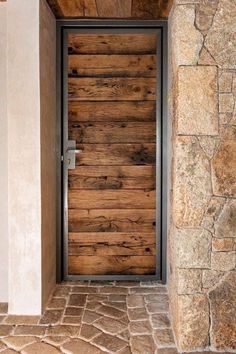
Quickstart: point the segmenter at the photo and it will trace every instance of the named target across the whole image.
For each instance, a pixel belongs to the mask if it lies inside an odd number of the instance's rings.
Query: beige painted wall
[[[0,172],[0,201],[0,259],[0,302],[8,302],[8,192],[7,194],[8,184],[7,180],[8,176],[7,169],[8,171],[7,160],[7,106],[6,77],[7,63],[6,56],[7,34],[7,10],[6,3],[0,3]]]
[[[41,130],[41,179],[42,197],[41,201],[42,221],[42,301],[44,306],[52,289],[56,281],[56,23],[55,18],[45,1],[43,0],[40,3],[40,100],[41,120],[40,124]]]
[[[8,77],[7,88],[8,110],[9,188],[9,237],[10,241],[9,260],[9,310],[11,314],[37,315],[41,313],[47,297],[55,281],[55,231],[56,227],[55,218],[55,193],[54,189],[55,179],[53,168],[55,149],[54,129],[55,119],[55,53],[55,23],[44,4],[40,4],[40,0],[8,0],[8,30],[7,43]]]

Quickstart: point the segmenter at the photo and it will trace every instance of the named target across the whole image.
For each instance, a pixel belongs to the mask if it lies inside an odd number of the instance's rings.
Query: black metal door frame
[[[159,280],[165,283],[166,279],[167,228],[167,181],[168,177],[167,166],[167,59],[167,21],[137,21],[129,20],[125,21],[115,20],[98,20],[94,21],[88,20],[58,20],[57,23],[57,151],[58,155],[57,164],[57,257],[57,281],[68,280],[143,280]],[[68,206],[67,202],[68,188],[68,176],[65,164],[62,157],[65,156],[65,144],[68,134],[68,107],[67,82],[68,78],[67,61],[68,52],[67,43],[67,35],[72,32],[86,33],[156,33],[158,37],[157,48],[157,82],[156,128],[157,132],[156,149],[156,160],[161,164],[156,164],[156,192],[159,192],[156,197],[156,275],[68,275]],[[161,165],[161,172],[157,167]]]

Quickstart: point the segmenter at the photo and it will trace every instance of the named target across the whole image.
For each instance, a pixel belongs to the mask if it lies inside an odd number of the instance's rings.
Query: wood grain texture
[[[100,275],[105,274],[142,274],[140,275],[149,274],[155,274],[155,256],[88,256],[69,256],[68,260],[69,266],[69,274],[93,275],[94,274]]]
[[[76,143],[90,143],[95,144],[102,143],[100,144],[119,143],[155,143],[156,139],[156,126],[154,122],[149,122],[145,123],[139,122],[131,122],[127,123],[123,122],[97,123],[88,122],[86,123],[69,123],[69,139],[78,141]]]
[[[77,148],[82,150],[81,154],[77,155],[76,162],[77,165],[99,166],[100,165],[154,165],[156,162],[156,144],[152,143],[147,143],[143,144],[77,144]]]
[[[93,54],[97,55],[104,54],[130,54],[134,55],[139,54],[156,54],[157,40],[157,34],[103,34],[98,35],[94,34],[75,34],[71,33],[68,37],[68,48],[69,54]]]
[[[69,170],[69,189],[155,189],[155,166],[78,166],[73,170]]]
[[[88,233],[69,233],[69,255],[99,256],[118,255],[156,255],[156,250],[155,233]]]
[[[116,121],[126,121],[124,122],[133,121],[143,121],[147,122],[156,120],[156,101],[133,101],[121,102],[123,101],[115,102],[116,101],[110,102],[85,102],[69,101],[69,122],[99,121],[105,122]]]
[[[130,209],[116,210],[112,209],[96,210],[77,210],[69,210],[69,232],[137,232],[142,232],[147,233],[155,231],[156,224],[155,220],[156,220],[155,209]]]
[[[84,209],[85,205],[89,209],[127,209],[134,208],[139,209],[148,208],[150,209],[155,208],[155,191],[129,190],[80,190],[79,194],[76,190],[69,190],[68,195],[68,201],[69,209]]]
[[[131,17],[131,8],[132,0],[96,0],[98,13],[99,17],[108,18],[122,18]]]
[[[156,77],[156,56],[154,55],[87,55],[69,55],[68,61],[69,73],[69,77]]]
[[[68,87],[69,100],[90,101],[88,100],[96,101],[115,101],[124,100],[130,101],[138,100],[136,101],[145,100],[155,100],[156,94],[156,78],[78,78],[69,78]]]
[[[58,4],[63,14],[63,17],[71,18],[82,17],[96,17],[98,16],[96,4],[96,0],[57,0]]]

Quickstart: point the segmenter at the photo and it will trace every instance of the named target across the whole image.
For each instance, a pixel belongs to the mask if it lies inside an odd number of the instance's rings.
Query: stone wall
[[[173,153],[172,176],[173,181],[172,208],[172,220],[169,236],[169,289],[171,298],[172,318],[179,350],[190,351],[209,347],[221,350],[236,349],[236,0],[176,0],[170,18],[171,83],[172,81],[171,113],[173,125]]]

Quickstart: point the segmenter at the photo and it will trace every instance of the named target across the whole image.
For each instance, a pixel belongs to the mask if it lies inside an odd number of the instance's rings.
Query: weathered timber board
[[[131,143],[155,143],[156,139],[156,126],[155,122],[144,122],[146,123],[138,122],[127,122],[93,123],[94,122],[79,123],[69,123],[69,139],[74,140],[78,143],[100,144]]]
[[[155,255],[156,251],[155,233],[116,233],[69,233],[69,254],[72,255],[102,256],[113,255]]]
[[[93,101],[87,102],[69,101],[69,121],[72,122],[97,121],[103,121],[101,122],[112,121],[126,121],[124,122],[133,121],[144,121],[142,122],[155,121],[156,119],[156,101],[127,101],[111,102]]]
[[[69,78],[68,83],[68,92],[69,100],[88,101],[90,100],[95,101],[114,101],[125,100],[130,101],[151,100],[155,100],[156,94],[156,78]]]
[[[80,190],[79,194],[76,190],[70,190],[68,194],[68,204],[70,209],[84,209],[85,204],[87,208],[96,209],[126,209],[135,208],[139,209],[148,208],[155,208],[155,191],[129,190]]]
[[[152,143],[146,143],[144,144],[77,144],[78,149],[82,150],[81,154],[77,155],[77,165],[88,165],[93,166],[98,165],[151,165],[155,164],[156,160],[156,144]]]
[[[156,220],[155,209],[131,209],[115,210],[111,209],[99,210],[82,210],[71,209],[69,212],[69,232],[137,232],[142,232],[147,233],[155,231],[156,224]]]
[[[68,258],[69,266],[68,264],[70,274],[92,275],[95,274],[99,275],[106,274],[142,274],[140,275],[149,274],[155,274],[155,256],[92,256],[69,256]]]
[[[149,166],[143,165],[145,166],[77,166],[76,169],[69,171],[69,189],[155,189],[155,175],[156,171],[155,166]]]
[[[94,34],[70,34],[68,37],[68,48],[69,54],[124,54],[156,54],[157,40],[157,34],[102,34],[98,35]]]
[[[69,77],[156,77],[156,55],[70,55],[68,61],[68,71]]]

